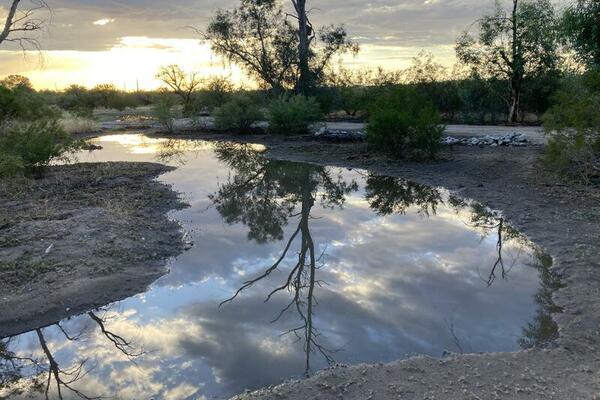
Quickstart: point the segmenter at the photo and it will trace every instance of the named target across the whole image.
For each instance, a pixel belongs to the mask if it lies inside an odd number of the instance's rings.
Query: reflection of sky
[[[259,245],[247,239],[247,227],[240,225],[227,226],[207,198],[228,176],[229,170],[215,158],[208,144],[202,142],[187,153],[188,163],[159,179],[174,186],[192,206],[172,215],[193,232],[194,248],[170,263],[171,272],[155,283],[151,290],[115,305],[106,324],[111,330],[143,347],[146,352],[134,365],[105,340],[89,317],[82,316],[63,323],[70,333],[86,330],[85,339],[68,342],[56,327],[45,328],[44,333],[58,360],[66,365],[89,357],[97,366],[78,384],[87,394],[134,398],[195,399],[223,397],[299,375],[303,372],[302,344],[281,333],[298,325],[296,315],[290,314],[276,323],[270,323],[290,300],[287,291],[264,303],[266,294],[287,279],[286,269],[296,256],[295,249],[284,262],[284,271],[277,272],[220,309],[218,303],[227,298],[246,280],[268,266],[281,254],[284,242]],[[312,211],[311,230],[319,254],[325,250],[327,264],[318,271],[318,279],[328,283],[316,289],[315,325],[323,334],[322,340],[330,348],[342,349],[334,355],[336,361],[349,363],[391,361],[412,353],[440,356],[444,350],[457,351],[456,339],[467,352],[515,350],[522,328],[535,314],[534,295],[538,288],[536,269],[524,265],[531,261],[532,254],[516,244],[505,243],[505,259],[508,265],[515,258],[516,263],[507,280],[498,279],[490,289],[483,282],[495,260],[497,237],[483,237],[481,232],[467,226],[468,214],[443,206],[429,219],[411,208],[406,215],[379,216],[371,210],[364,198],[364,178],[357,172],[341,171],[345,179],[356,179],[361,189],[349,196],[343,210],[324,210],[317,204]],[[133,136],[121,135],[100,140],[104,150],[82,156],[84,161],[155,161],[162,141]],[[30,333],[20,337],[13,351],[40,353],[36,335]],[[288,239],[297,222],[292,218],[285,232]],[[322,368],[325,362],[314,355],[313,369]]]

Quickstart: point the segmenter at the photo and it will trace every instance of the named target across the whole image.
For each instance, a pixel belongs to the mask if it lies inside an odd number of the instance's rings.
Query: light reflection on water
[[[31,387],[35,382],[18,378],[38,374],[42,398],[50,367],[51,399],[60,385],[64,398],[106,396],[119,398],[194,399],[222,398],[318,370],[330,363],[388,362],[414,353],[441,356],[443,352],[511,351],[542,343],[557,334],[547,312],[554,311],[549,298],[557,283],[547,271],[548,259],[533,248],[498,216],[477,205],[455,199],[445,191],[368,173],[279,161],[268,161],[259,154],[262,147],[148,138],[140,135],[116,135],[95,140],[104,150],[80,155],[81,161],[162,161],[180,168],[159,178],[181,192],[192,207],[172,214],[192,235],[196,246],[170,263],[170,273],[158,280],[148,292],[58,324],[2,341],[0,354],[0,397],[19,387]]]

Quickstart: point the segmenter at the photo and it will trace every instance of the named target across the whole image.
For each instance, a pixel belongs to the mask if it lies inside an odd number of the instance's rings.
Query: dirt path
[[[600,249],[600,189],[566,186],[547,176],[536,164],[542,147],[508,148],[485,148],[457,147],[444,153],[444,160],[424,164],[396,161],[368,152],[364,144],[323,144],[318,142],[262,136],[243,137],[216,135],[200,135],[206,140],[222,139],[266,144],[269,149],[267,157],[354,168],[363,168],[379,174],[397,176],[433,186],[443,186],[465,197],[472,198],[504,213],[511,223],[554,258],[554,269],[561,277],[564,287],[553,295],[554,302],[562,308],[562,313],[553,315],[560,329],[560,338],[552,348],[501,354],[453,355],[443,359],[419,357],[384,365],[339,366],[322,372],[307,380],[291,381],[279,386],[241,395],[237,399],[355,399],[359,400],[421,399],[600,399],[600,263],[597,256]]]
[[[179,254],[183,247],[179,225],[167,219],[166,214],[169,210],[184,207],[170,187],[153,179],[171,169],[162,165],[143,163],[105,163],[101,164],[81,164],[50,168],[43,179],[14,182],[0,181],[0,338],[19,334],[139,293],[166,272],[165,265],[167,258]]]

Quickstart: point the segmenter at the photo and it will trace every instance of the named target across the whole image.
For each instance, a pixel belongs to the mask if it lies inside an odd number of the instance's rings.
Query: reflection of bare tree
[[[72,385],[84,377],[88,373],[83,369],[88,360],[83,360],[76,366],[69,370],[62,369],[49,348],[41,329],[36,329],[39,342],[48,362],[48,377],[44,392],[46,400],[50,400],[50,391],[53,379],[56,386],[56,394],[60,400],[63,400],[63,388],[71,392],[81,399],[100,399],[100,397],[90,397],[73,387]]]
[[[551,270],[552,264],[552,258],[545,254],[540,250],[534,248],[534,263],[532,267],[538,271],[541,284],[540,288],[535,297],[538,308],[535,318],[523,330],[523,335],[518,341],[521,348],[543,347],[547,346],[558,338],[558,327],[552,317],[553,314],[562,312],[561,308],[555,305],[552,299],[552,294],[562,286],[559,277]],[[469,225],[483,230],[485,236],[493,233],[498,236],[496,245],[497,253],[497,258],[485,282],[491,287],[496,279],[498,272],[501,276],[505,280],[517,261],[513,260],[510,266],[505,265],[503,254],[504,244],[509,241],[515,242],[521,245],[528,246],[533,246],[526,238],[508,224],[502,216],[478,203],[470,203],[452,196],[448,202],[457,209],[468,208],[471,214]]]
[[[210,198],[227,223],[241,222],[250,227],[249,238],[261,243],[283,239],[283,228],[287,225],[290,218],[299,217],[298,225],[287,241],[283,251],[274,263],[262,273],[244,283],[231,298],[224,301],[221,305],[232,301],[248,288],[265,279],[278,269],[290,253],[294,243],[299,242],[298,255],[284,283],[272,290],[267,296],[266,302],[278,293],[286,291],[292,294],[292,298],[273,322],[280,320],[288,311],[295,310],[300,319],[300,325],[289,330],[286,334],[293,334],[299,340],[303,341],[305,354],[305,373],[309,374],[311,354],[317,353],[323,356],[328,363],[333,362],[332,351],[320,343],[319,339],[321,335],[314,324],[314,309],[316,304],[315,291],[316,286],[322,284],[315,278],[324,255],[317,256],[310,229],[311,211],[318,198],[324,207],[342,207],[347,194],[358,189],[355,182],[347,183],[340,176],[334,177],[328,169],[311,165],[267,160],[256,153],[244,148],[222,145],[217,151],[219,158],[228,164],[237,173]],[[301,206],[300,211],[296,213],[297,205]]]
[[[42,392],[46,399],[63,399],[64,393],[69,392],[80,399],[101,399],[97,396],[89,396],[76,388],[76,384],[80,381],[92,370],[87,367],[89,359],[78,360],[73,366],[65,368],[58,362],[46,338],[45,331],[53,327],[57,328],[67,341],[71,342],[80,340],[86,330],[73,334],[69,333],[59,322],[49,327],[39,328],[34,331],[45,360],[24,356],[20,356],[9,350],[15,338],[11,337],[0,341],[0,382],[0,389],[6,388],[17,387],[19,382],[29,377],[29,385],[32,390]],[[107,328],[107,315],[100,317],[95,313],[89,311],[88,315],[100,329],[102,335],[132,362],[138,357],[145,353],[136,349],[131,342]],[[46,375],[44,382],[40,381],[42,375]],[[17,388],[15,392],[21,391]]]
[[[126,356],[129,360],[134,362],[134,359],[141,356],[146,353],[140,349],[139,350],[134,347],[131,342],[127,340],[123,337],[111,331],[106,328],[106,317],[99,317],[93,312],[88,312],[88,316],[98,325],[102,333],[108,341],[112,343],[115,347],[117,349]]]

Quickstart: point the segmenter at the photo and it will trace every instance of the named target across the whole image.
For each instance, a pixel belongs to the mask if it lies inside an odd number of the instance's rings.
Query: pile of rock
[[[512,133],[501,135],[488,135],[477,137],[468,137],[464,138],[460,137],[445,136],[442,140],[442,144],[447,145],[483,146],[497,147],[498,146],[516,146],[518,147],[527,145],[531,143],[524,134],[514,132],[516,133]]]
[[[318,139],[333,142],[358,142],[366,140],[366,134],[364,131],[352,130],[333,130],[329,129],[321,128],[314,133],[314,137]]]

